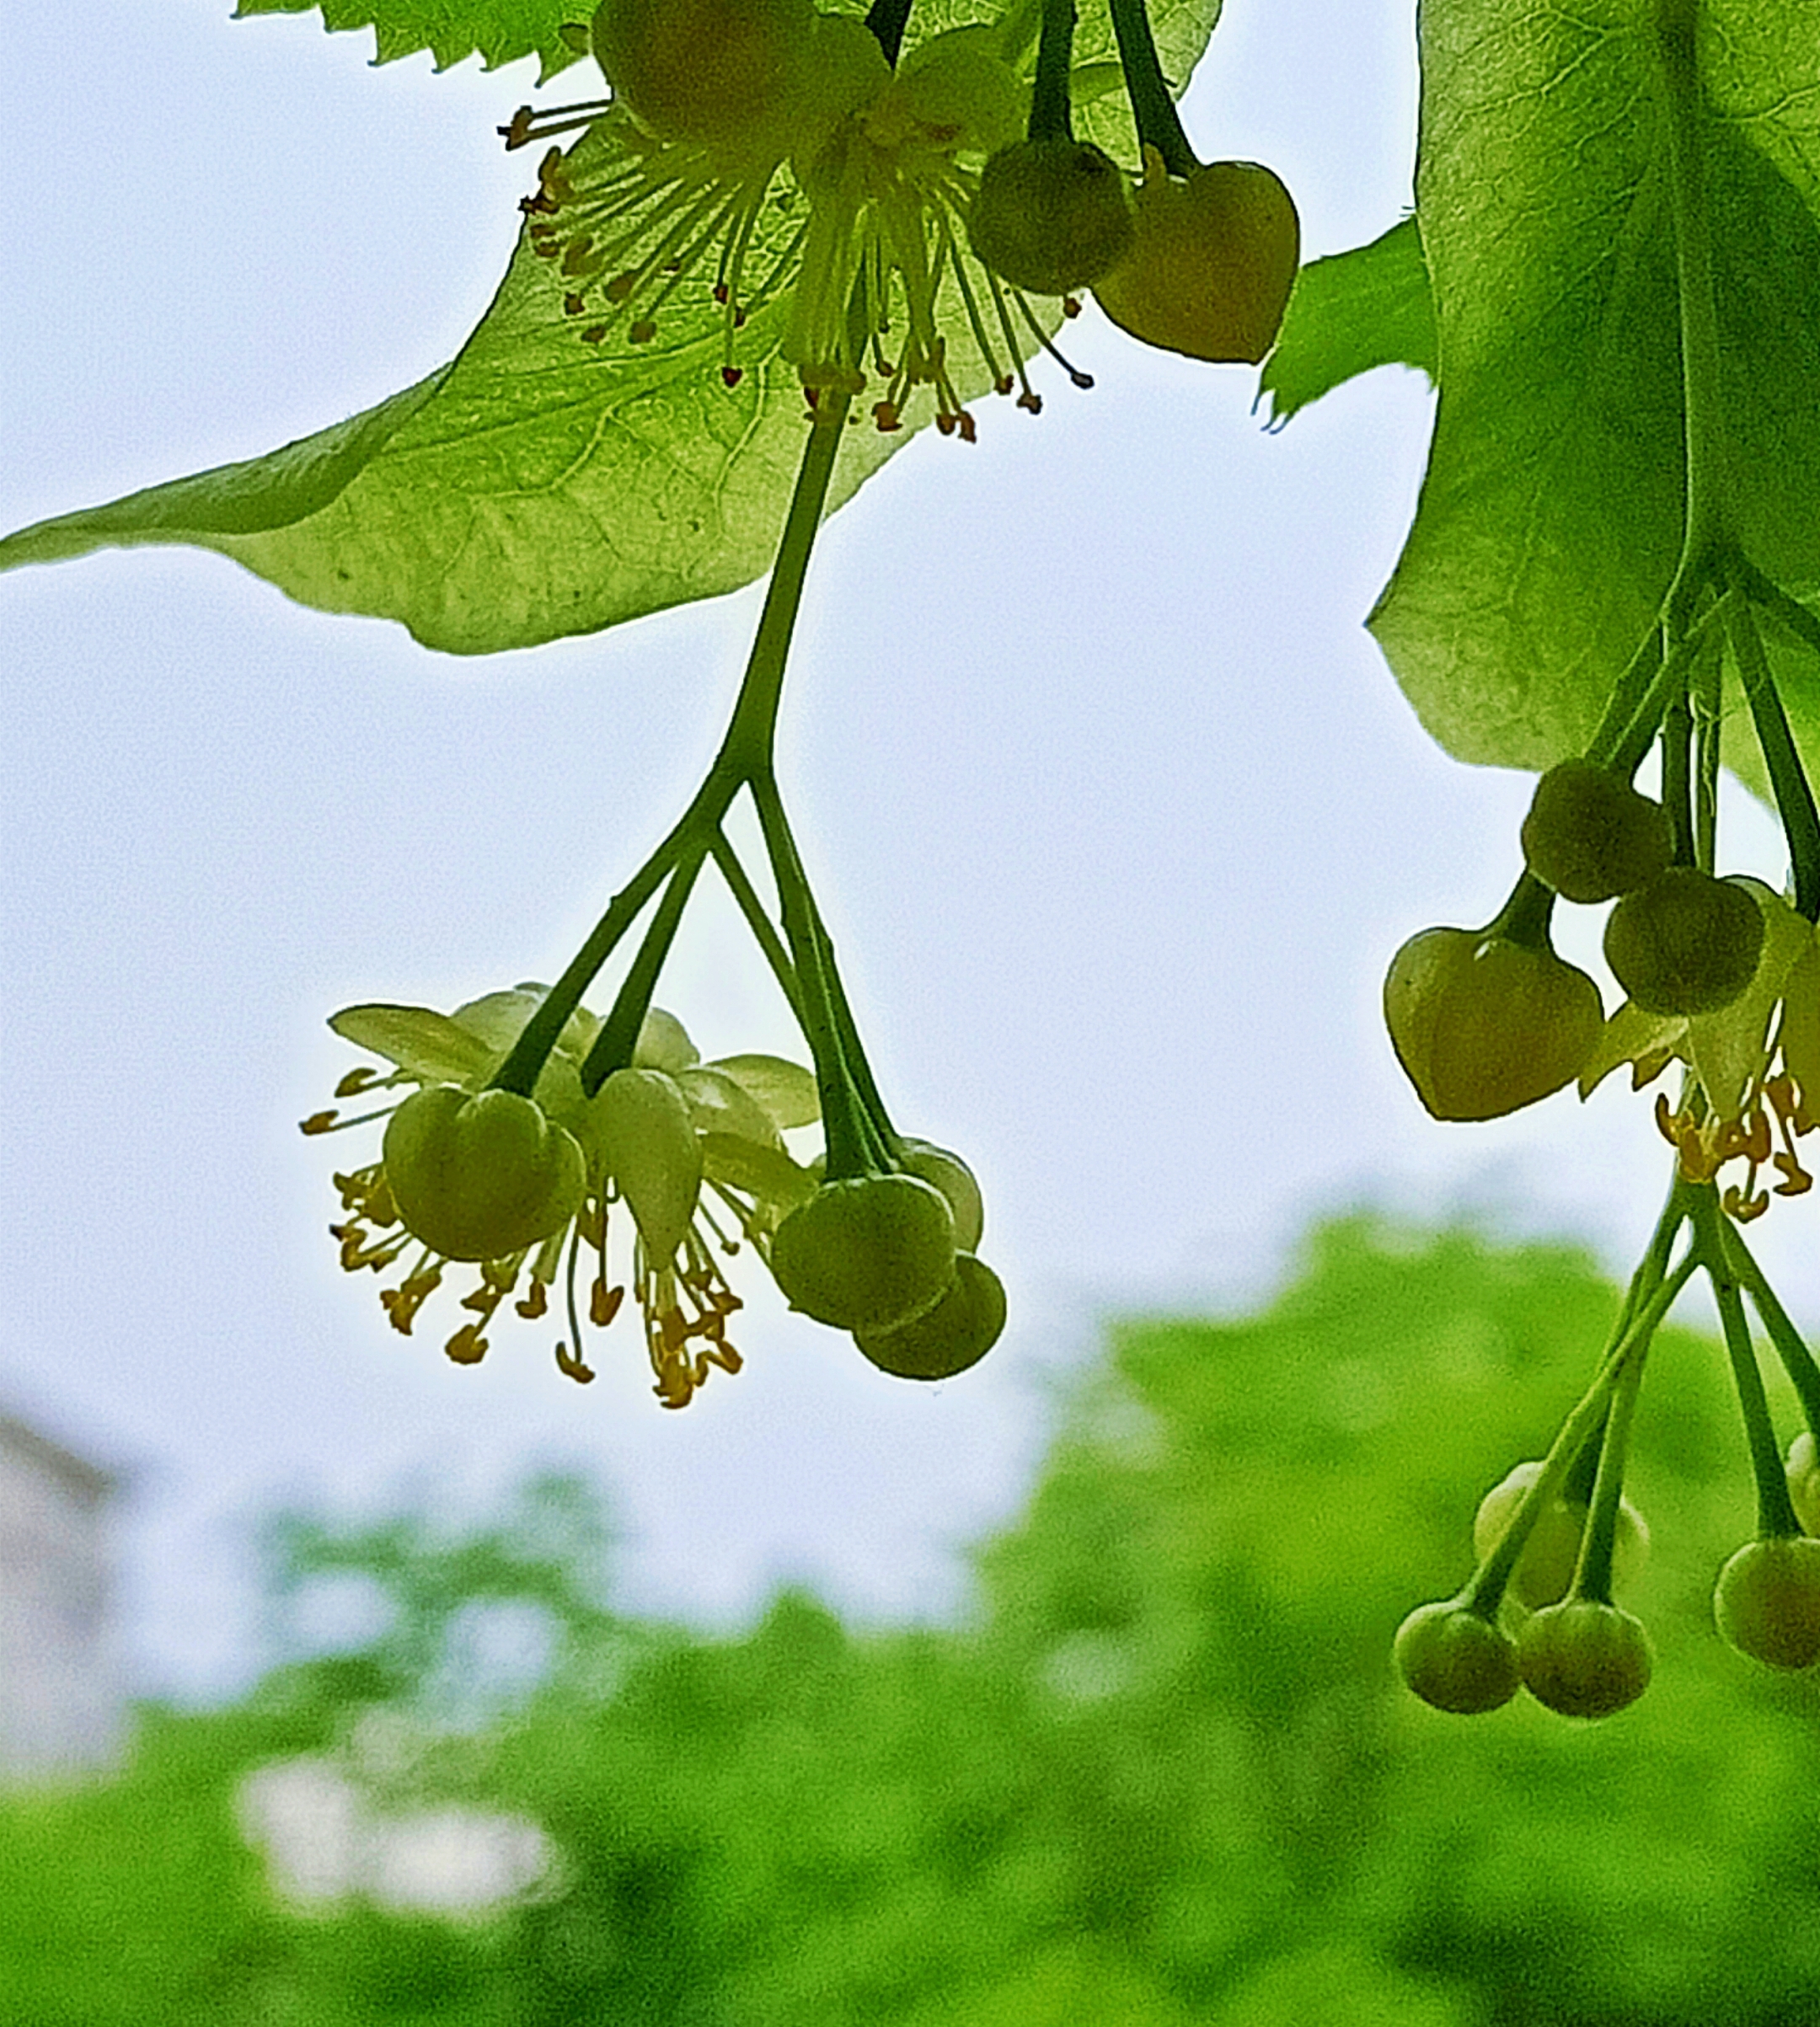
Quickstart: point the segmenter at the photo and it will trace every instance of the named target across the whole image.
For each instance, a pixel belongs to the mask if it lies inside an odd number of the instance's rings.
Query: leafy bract
[[[565,23],[586,19],[592,10],[580,0],[319,0],[324,28],[331,31],[373,28],[377,63],[382,64],[424,50],[432,52],[437,69],[447,69],[478,53],[489,70],[535,53],[539,59],[541,83],[575,61],[578,52],[564,40],[559,31]],[[318,0],[238,0],[235,17],[314,11]]]
[[[1472,761],[1540,767],[1585,746],[1615,678],[1654,619],[1681,547],[1684,461],[1677,278],[1663,88],[1647,8],[1611,0],[1563,11],[1517,0],[1431,0],[1421,14],[1423,87],[1417,213],[1434,296],[1440,391],[1435,438],[1415,527],[1370,623],[1423,724],[1452,753]],[[1702,149],[1711,221],[1735,525],[1755,562],[1797,591],[1820,585],[1820,99],[1814,88],[1815,10],[1712,0],[1700,13]],[[1787,699],[1800,735],[1820,736],[1820,701],[1811,671],[1792,681]]]
[[[564,306],[565,283],[525,236],[484,318],[452,364],[365,413],[281,450],[42,522],[0,541],[0,569],[72,557],[105,546],[180,541],[233,557],[306,605],[399,619],[426,645],[464,655],[522,647],[736,588],[768,568],[802,452],[805,409],[797,372],[779,353],[790,300],[787,288],[752,314],[737,336],[738,385],[723,385],[724,315],[712,297],[713,264],[668,297],[654,336],[631,342],[636,324],[619,318],[589,344]],[[446,62],[463,40],[495,62],[521,43],[556,61],[548,0],[372,0],[383,56],[429,46]],[[850,430],[829,498],[838,505],[930,415],[928,399],[912,402],[899,431]],[[1218,0],[1174,0],[1157,11],[1164,62],[1185,83],[1218,15]],[[988,383],[951,278],[937,307],[958,392],[970,398]],[[1136,158],[1121,94],[1106,94],[1082,108],[1080,129]],[[1114,45],[1103,0],[1083,19],[1076,49],[1083,65],[1103,67]],[[975,18],[968,0],[925,0],[914,17],[918,38]],[[798,214],[768,208],[752,245],[786,260]],[[577,143],[576,157],[618,147],[609,120]],[[355,12],[329,3],[328,25],[351,25]]]
[[[1435,377],[1436,334],[1432,302],[1417,222],[1410,216],[1370,243],[1309,263],[1299,270],[1276,346],[1263,366],[1259,388],[1271,398],[1272,421],[1281,423],[1346,380],[1384,364],[1402,363]]]

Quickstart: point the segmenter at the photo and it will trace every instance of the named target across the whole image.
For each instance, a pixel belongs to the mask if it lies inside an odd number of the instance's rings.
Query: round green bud
[[[1422,932],[1403,945],[1392,961],[1384,990],[1384,1015],[1399,1059],[1429,1112],[1442,1120],[1476,1120],[1502,1115],[1549,1095],[1573,1080],[1589,1056],[1603,1023],[1603,1007],[1593,980],[1546,949],[1538,949],[1480,931],[1439,927]]]
[[[954,1278],[945,1293],[928,1313],[891,1330],[854,1332],[854,1340],[859,1350],[875,1367],[895,1377],[929,1382],[954,1377],[976,1365],[998,1340],[1007,1317],[1007,1301],[1003,1285],[993,1270],[968,1251],[956,1255]]]
[[[1646,797],[1609,770],[1582,759],[1570,759],[1542,774],[1520,833],[1526,864],[1535,876],[1570,901],[1592,905],[1643,888],[1669,868],[1674,843],[1671,820],[1662,805]]]
[[[1093,284],[1095,299],[1112,321],[1143,342],[1213,362],[1258,362],[1274,344],[1298,268],[1299,227],[1295,206],[1284,184],[1267,168],[1256,163],[1230,161],[1204,165],[1184,179],[1169,176],[1156,164],[1135,194],[1135,236],[1127,256]]]
[[[471,1095],[455,1085],[421,1089],[405,1100],[388,1119],[382,1147],[385,1179],[405,1229],[431,1250],[455,1261],[482,1261],[506,1258],[546,1238],[565,1225],[581,1206],[586,1184],[585,1159],[577,1141],[528,1098],[493,1088]]]
[[[896,1147],[897,1158],[904,1170],[937,1188],[948,1202],[954,1222],[956,1249],[961,1253],[976,1253],[983,1233],[983,1201],[978,1185],[970,1168],[957,1154],[921,1139],[901,1137]]]
[[[1436,1709],[1458,1714],[1477,1714],[1508,1703],[1519,1685],[1514,1643],[1500,1626],[1453,1599],[1427,1604],[1410,1613],[1399,1629],[1394,1645],[1394,1659],[1404,1682],[1415,1694]]]
[[[1721,1634],[1738,1651],[1769,1666],[1788,1671],[1803,1670],[1820,1661],[1820,1540],[1802,1537],[1757,1539],[1739,1548],[1722,1566],[1714,1590],[1715,1616]]]
[[[1510,1593],[1532,1612],[1556,1602],[1566,1594],[1576,1567],[1588,1511],[1585,1505],[1558,1495],[1550,1501],[1534,1523],[1512,1573]],[[1475,1551],[1481,1560],[1491,1553],[1543,1469],[1540,1460],[1528,1460],[1518,1464],[1482,1499],[1473,1522]],[[1635,1580],[1647,1557],[1651,1536],[1646,1522],[1628,1497],[1620,1500],[1614,1543],[1613,1581],[1619,1584]]]
[[[1764,912],[1747,886],[1689,868],[1672,867],[1649,884],[1620,900],[1608,919],[1603,949],[1613,972],[1635,1005],[1649,1013],[1691,1016],[1719,1011],[1738,998],[1753,977],[1764,947]]]
[[[1008,283],[1036,294],[1061,295],[1086,286],[1110,270],[1128,252],[1134,233],[1132,200],[1123,173],[1107,154],[1091,143],[1055,137],[1014,142],[987,158],[968,217],[968,240],[977,259]]]
[[[1653,1667],[1653,1649],[1642,1622],[1620,1607],[1584,1596],[1573,1596],[1539,1610],[1524,1623],[1517,1642],[1517,1661],[1524,1687],[1547,1708],[1570,1717],[1596,1719],[1613,1714],[1638,1699],[1648,1687]]]
[[[792,1307],[823,1323],[855,1332],[889,1331],[916,1319],[939,1302],[955,1278],[956,1256],[952,1213],[939,1190],[911,1174],[859,1176],[822,1184],[811,1198],[783,1218],[773,1238],[769,1259],[774,1278]]]
[[[1804,1530],[1810,1535],[1820,1536],[1820,1455],[1813,1433],[1804,1430],[1792,1440],[1786,1462],[1785,1474],[1791,1500]]]
[[[807,61],[816,20],[810,0],[602,0],[592,20],[592,54],[614,94],[652,132],[666,139],[735,152],[774,143],[788,122],[779,116],[797,89]]]

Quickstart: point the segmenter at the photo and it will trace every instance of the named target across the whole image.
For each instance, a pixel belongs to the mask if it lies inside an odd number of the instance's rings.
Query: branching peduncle
[[[1127,89],[1141,144],[1157,151],[1170,174],[1186,178],[1201,166],[1187,140],[1157,52],[1145,0],[1111,0],[1110,11]]]
[[[700,788],[682,816],[609,907],[532,1017],[491,1082],[493,1087],[529,1095],[563,1028],[606,961],[666,878],[688,866],[679,897],[686,896],[704,857],[712,850],[727,810],[740,790],[770,768],[788,654],[807,570],[842,440],[849,395],[824,392],[814,410],[804,454],[739,695],[723,742]],[[614,1067],[602,1052],[605,1030],[589,1055],[588,1069],[602,1078]],[[612,1022],[616,1051],[626,1044]],[[622,992],[614,1015],[631,1004]]]
[[[1072,138],[1070,67],[1076,16],[1075,0],[1044,0],[1028,131],[1031,141]]]
[[[1657,0],[1655,24],[1659,72],[1664,88],[1679,296],[1684,425],[1686,495],[1683,550],[1665,606],[1672,638],[1685,633],[1697,601],[1719,559],[1732,546],[1728,468],[1730,453],[1725,422],[1722,351],[1714,288],[1710,227],[1705,191],[1704,109],[1695,49],[1699,0]]]

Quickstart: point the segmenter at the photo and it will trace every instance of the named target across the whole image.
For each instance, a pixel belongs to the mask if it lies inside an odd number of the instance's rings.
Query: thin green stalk
[[[1599,726],[1587,748],[1586,757],[1630,779],[1646,756],[1672,698],[1685,691],[1689,662],[1725,618],[1737,594],[1728,590],[1664,651],[1662,627],[1655,623],[1618,680]]]
[[[1710,226],[1705,192],[1703,99],[1695,50],[1700,0],[1657,0],[1655,27],[1666,109],[1680,311],[1686,479],[1684,546],[1667,606],[1672,632],[1682,631],[1711,564],[1730,543],[1729,451],[1725,420],[1723,356],[1714,290]]]
[[[1494,1616],[1533,1527],[1566,1483],[1571,1467],[1609,1411],[1614,1387],[1627,1362],[1647,1345],[1700,1260],[1696,1249],[1691,1247],[1676,1267],[1667,1274],[1623,1323],[1587,1391],[1562,1424],[1538,1475],[1500,1539],[1460,1592],[1460,1604],[1488,1618]],[[1657,1236],[1673,1213],[1669,1243],[1685,1214],[1678,1192],[1672,1192]]]
[[[529,1095],[561,1031],[598,972],[666,878],[693,853],[699,866],[735,795],[759,770],[769,767],[788,652],[810,558],[822,517],[851,397],[843,393],[824,393],[814,415],[740,693],[725,735],[705,778],[683,814],[608,908],[531,1018],[491,1082],[494,1087]]]
[[[585,1094],[593,1097],[611,1074],[630,1065],[662,965],[666,960],[706,853],[698,841],[692,841],[675,866],[641,944],[581,1070],[581,1080]]]
[[[1074,0],[1044,0],[1028,131],[1030,141],[1072,138],[1070,70],[1076,12]]]
[[[1649,1346],[1642,1343],[1615,1382],[1599,1450],[1597,1473],[1571,1586],[1571,1595],[1609,1605],[1612,1603],[1612,1570],[1630,1434]]]
[[[1786,1538],[1803,1532],[1794,1509],[1747,1320],[1737,1284],[1721,1272],[1712,1272],[1713,1286],[1742,1413],[1758,1495],[1758,1532],[1761,1537]]]
[[[1158,56],[1145,0],[1110,0],[1110,11],[1129,99],[1141,144],[1156,149],[1170,174],[1186,178],[1201,166],[1187,139]]]
[[[1820,917],[1820,815],[1748,602],[1742,602],[1731,613],[1728,630],[1790,852],[1796,910],[1812,922]]]
[[[713,857],[793,1013],[801,1025],[801,998],[795,969],[787,949],[736,852],[724,832],[717,833],[712,849]]]
[[[1692,714],[1684,690],[1667,706],[1660,734],[1662,763],[1661,799],[1668,813],[1673,834],[1675,862],[1680,865],[1695,864],[1696,843],[1694,827],[1691,774],[1692,749]]]
[[[866,1173],[880,1166],[882,1150],[846,1062],[822,953],[812,900],[774,780],[768,773],[752,782],[752,794],[778,887],[783,930],[800,986],[801,1023],[814,1059],[824,1134],[827,1177],[832,1180]]]
[[[1748,1292],[1801,1404],[1810,1427],[1820,1435],[1820,1365],[1780,1301],[1735,1225],[1728,1219],[1722,1230],[1728,1270]]]
[[[1499,936],[1527,949],[1544,949],[1550,948],[1550,925],[1557,896],[1547,885],[1527,870],[1519,875],[1506,902],[1483,933]]]

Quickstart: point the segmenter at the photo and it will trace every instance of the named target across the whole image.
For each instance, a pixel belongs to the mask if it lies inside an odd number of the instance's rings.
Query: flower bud
[[[1134,230],[1131,200],[1123,174],[1110,157],[1093,144],[1062,137],[1015,142],[988,158],[968,217],[968,238],[973,252],[986,266],[1015,287],[1045,295],[1062,295],[1098,280],[1122,258],[1132,244]]]
[[[1475,1714],[1498,1708],[1512,1700],[1518,1685],[1514,1644],[1502,1627],[1455,1600],[1432,1602],[1418,1607],[1405,1618],[1394,1638],[1394,1660],[1405,1682],[1414,1693],[1436,1709],[1458,1714]]]
[[[383,1157],[386,1180],[401,1222],[425,1246],[453,1261],[481,1261],[508,1257],[549,1237],[576,1214],[586,1190],[586,1167],[581,1147],[570,1132],[551,1122],[532,1099],[493,1088],[472,1095],[453,1085],[439,1085],[415,1093],[392,1114],[385,1130]]]
[[[1686,867],[1673,867],[1619,902],[1608,921],[1603,945],[1607,963],[1633,1002],[1648,1013],[1690,1015],[1716,1013],[1737,999],[1751,982],[1762,953],[1764,929],[1763,912],[1748,886]]]
[[[1722,1566],[1714,1590],[1715,1618],[1722,1637],[1740,1652],[1767,1666],[1785,1671],[1804,1670],[1820,1660],[1820,1541],[1805,1537],[1759,1538],[1740,1548]]]
[[[1537,1700],[1561,1714],[1592,1719],[1609,1715],[1635,1702],[1648,1687],[1653,1667],[1653,1650],[1646,1629],[1635,1616],[1618,1607],[1585,1596],[1575,1596],[1542,1609],[1525,1623],[1517,1643],[1518,1665],[1523,1685]]]
[[[1674,833],[1664,805],[1645,796],[1609,770],[1582,759],[1571,759],[1541,775],[1520,835],[1528,868],[1537,878],[1571,902],[1590,904],[1605,901],[1641,888],[1669,868]]]
[[[822,1323],[856,1332],[890,1331],[923,1315],[941,1300],[955,1278],[954,1221],[945,1197],[931,1185],[907,1174],[873,1174],[823,1183],[811,1199],[782,1220],[771,1243],[770,1265],[779,1286],[792,1306]]]
[[[1465,1120],[1501,1116],[1550,1094],[1572,1080],[1591,1052],[1603,1022],[1599,993],[1592,979],[1547,949],[1535,949],[1480,931],[1437,927],[1423,932],[1404,944],[1394,958],[1383,992],[1385,1019],[1399,1059],[1427,1109],[1437,1119]]]
[[[997,1342],[1006,1321],[1007,1304],[1004,1286],[993,1270],[972,1254],[962,1250],[956,1255],[954,1278],[947,1291],[928,1313],[891,1330],[855,1331],[854,1340],[860,1352],[875,1366],[894,1377],[929,1381],[950,1378],[977,1364]]]

